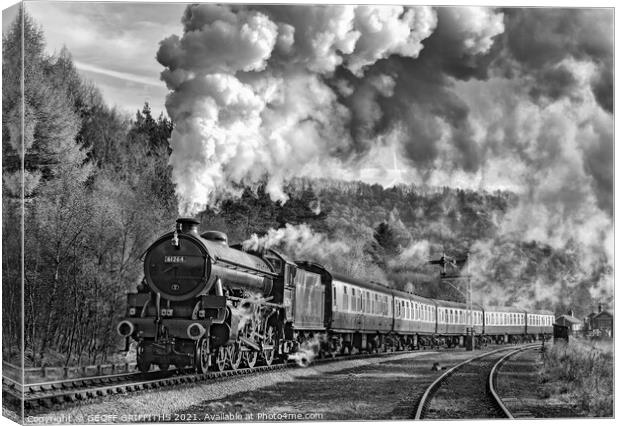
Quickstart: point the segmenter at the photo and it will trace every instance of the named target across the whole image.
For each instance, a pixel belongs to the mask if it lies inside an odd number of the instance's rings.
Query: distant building
[[[584,323],[578,319],[573,316],[573,312],[571,309],[567,314],[557,317],[555,321],[556,324],[568,327],[569,333],[572,334],[582,331],[584,327]]]
[[[592,336],[609,337],[613,337],[613,312],[603,309],[603,307],[600,303],[598,307],[598,312],[589,314],[585,321],[585,326],[588,333]]]

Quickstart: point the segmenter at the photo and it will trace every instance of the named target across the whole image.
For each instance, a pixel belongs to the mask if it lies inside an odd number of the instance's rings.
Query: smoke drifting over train
[[[508,237],[576,250],[584,278],[613,259],[612,188],[612,55],[613,14],[607,10],[452,8],[381,6],[243,6],[189,5],[183,17],[184,33],[163,39],[156,57],[165,68],[161,75],[171,92],[165,105],[176,125],[171,140],[173,176],[184,215],[235,194],[234,183],[251,184],[266,179],[268,192],[273,199],[286,200],[281,184],[291,177],[304,175],[377,181],[377,177],[358,172],[370,163],[376,168],[375,152],[389,143],[403,156],[401,182],[491,190],[508,188],[519,194],[519,203],[503,220],[498,241]],[[487,241],[472,248],[472,271],[488,264],[497,241]],[[593,291],[611,295],[611,271]]]

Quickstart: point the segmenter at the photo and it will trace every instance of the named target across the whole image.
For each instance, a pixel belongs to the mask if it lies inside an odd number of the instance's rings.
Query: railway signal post
[[[444,251],[441,258],[437,260],[430,260],[429,263],[440,265],[441,269],[440,274],[440,280],[448,284],[462,295],[466,300],[468,315],[468,324],[466,344],[466,350],[471,351],[475,350],[474,338],[475,336],[473,314],[473,295],[471,276],[468,272],[468,263],[469,251],[464,258],[458,259],[446,255]],[[466,279],[467,288],[465,293],[458,287],[451,283],[452,280],[461,280]],[[467,269],[465,273],[461,275],[459,267],[464,265]],[[447,272],[447,266],[451,267],[451,272]]]

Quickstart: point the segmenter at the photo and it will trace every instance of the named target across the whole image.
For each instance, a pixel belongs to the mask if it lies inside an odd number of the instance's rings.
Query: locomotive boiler
[[[197,220],[189,218],[177,219],[175,230],[162,236],[147,249],[144,255],[144,279],[137,292],[128,294],[127,317],[117,325],[119,334],[137,341],[137,362],[139,370],[147,371],[153,363],[165,371],[171,363],[178,367],[193,366],[202,374],[212,365],[221,370],[228,366],[236,369],[242,362],[252,367],[259,357],[268,365],[273,361],[282,323],[283,274],[279,273],[286,262],[276,251],[269,251],[260,257],[228,246],[226,235],[220,232],[210,231],[199,234]]]

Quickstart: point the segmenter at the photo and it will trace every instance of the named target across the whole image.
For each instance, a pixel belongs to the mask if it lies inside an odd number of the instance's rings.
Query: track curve
[[[484,378],[488,378],[488,381],[493,380],[492,374],[498,370],[498,366],[511,356],[522,351],[536,348],[540,344],[533,344],[511,350],[513,348],[502,348],[475,356],[454,366],[441,375],[428,386],[418,403],[415,411],[414,420],[421,420],[424,418],[433,398],[442,386],[450,377],[475,361],[482,360],[488,357],[510,350],[511,351],[492,365],[491,372]],[[497,405],[502,416],[506,416],[507,410],[505,406],[498,404],[499,398],[496,392],[491,392],[491,389],[487,387],[486,392],[496,406]]]

